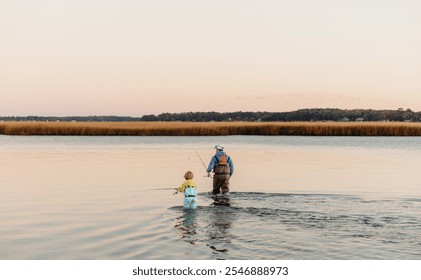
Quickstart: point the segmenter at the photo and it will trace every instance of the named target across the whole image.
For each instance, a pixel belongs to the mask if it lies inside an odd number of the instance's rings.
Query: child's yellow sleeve
[[[184,182],[178,189],[179,192],[183,192],[185,190],[186,186],[186,182]]]

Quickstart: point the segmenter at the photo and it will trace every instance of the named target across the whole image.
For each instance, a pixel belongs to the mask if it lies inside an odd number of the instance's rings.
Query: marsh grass
[[[345,123],[337,122],[267,122],[263,123],[259,122],[0,122],[0,134],[11,135],[75,135],[98,136],[207,136],[230,135],[288,135],[323,136],[421,136],[421,123],[383,122],[349,122]]]

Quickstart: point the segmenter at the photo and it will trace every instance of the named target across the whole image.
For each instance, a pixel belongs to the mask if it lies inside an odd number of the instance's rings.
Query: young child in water
[[[191,171],[187,171],[184,176],[184,177],[186,181],[178,188],[176,188],[176,192],[173,194],[177,194],[178,192],[182,192],[184,195],[184,201],[183,205],[184,209],[196,209],[197,207],[197,186],[195,182],[193,180],[193,174]]]

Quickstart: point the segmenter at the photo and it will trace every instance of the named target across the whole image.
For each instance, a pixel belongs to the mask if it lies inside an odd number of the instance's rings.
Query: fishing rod
[[[205,170],[208,175],[205,175],[205,177],[210,177],[209,175],[209,171],[208,173],[207,168],[205,164],[200,156],[200,155],[196,149],[195,147],[194,149],[200,160],[202,164],[205,169]]]
[[[176,191],[172,194],[174,195],[178,194],[178,189],[176,188],[155,188],[153,189],[147,189],[144,191],[154,191],[159,190],[157,191],[162,190],[166,190],[164,191],[170,190],[174,190]]]
[[[161,190],[174,190],[174,188],[154,188],[152,189],[147,189],[144,191],[148,191]]]
[[[200,156],[200,155],[196,149],[194,148],[195,151],[199,158],[202,163],[202,164],[206,171],[207,173],[207,168],[204,163],[201,157]]]

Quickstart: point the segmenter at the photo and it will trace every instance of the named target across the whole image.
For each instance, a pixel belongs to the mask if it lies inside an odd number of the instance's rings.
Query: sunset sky
[[[167,112],[206,111],[290,111],[303,108],[382,109],[409,108],[421,112],[421,1],[417,0],[231,0],[155,0],[151,1],[133,0],[108,1],[104,0],[0,0],[0,116],[51,115],[118,115],[137,116]]]

